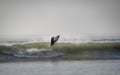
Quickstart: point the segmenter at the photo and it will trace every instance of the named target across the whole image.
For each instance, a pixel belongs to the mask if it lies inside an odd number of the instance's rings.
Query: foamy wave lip
[[[32,49],[27,49],[27,52],[31,52],[29,53],[34,52],[46,51],[51,51],[53,49],[48,49],[44,48],[40,49],[34,48],[30,48]]]
[[[63,56],[64,54],[64,53],[53,51],[51,50],[53,49],[49,49],[41,48],[43,49],[31,48],[33,49],[28,49],[25,51],[26,50],[22,51],[21,49],[18,53],[14,54],[15,57],[22,57],[35,58],[44,57],[45,58],[54,57]]]

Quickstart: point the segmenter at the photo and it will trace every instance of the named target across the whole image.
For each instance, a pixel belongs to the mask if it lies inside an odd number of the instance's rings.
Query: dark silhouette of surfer
[[[57,37],[51,37],[51,46],[53,46],[58,40],[60,36],[60,35],[55,36]]]

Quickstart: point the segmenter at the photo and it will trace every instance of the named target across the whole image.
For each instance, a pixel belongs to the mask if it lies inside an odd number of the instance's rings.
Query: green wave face
[[[16,49],[14,50],[24,49],[29,49],[33,48],[42,49],[42,48],[56,50],[62,51],[69,52],[69,51],[75,53],[73,52],[77,52],[85,50],[101,50],[112,49],[116,49],[120,50],[120,43],[83,43],[79,44],[69,43],[58,43],[52,47],[51,48],[50,43],[46,42],[42,42],[40,43],[34,43],[22,44],[24,45],[17,44],[10,46],[8,46],[0,45],[0,51],[9,50],[7,51],[12,50]]]
[[[58,43],[51,47],[50,44],[51,43],[46,42],[42,42],[40,43],[30,43],[21,45],[19,44],[11,45],[13,46],[8,46],[0,45],[0,53],[8,54],[19,57],[52,57],[63,56],[68,59],[70,58],[71,59],[76,59],[80,58],[78,59],[87,58],[103,58],[108,57],[112,58],[117,56],[118,57],[120,58],[120,43],[82,43],[78,44],[70,43]]]

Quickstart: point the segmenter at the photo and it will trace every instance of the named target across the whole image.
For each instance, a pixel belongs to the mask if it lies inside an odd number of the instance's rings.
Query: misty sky
[[[20,37],[28,35],[43,35],[41,34],[50,35],[57,35],[55,34],[66,35],[76,36],[85,35],[105,35],[116,36],[120,36],[120,0],[0,0],[0,37]]]

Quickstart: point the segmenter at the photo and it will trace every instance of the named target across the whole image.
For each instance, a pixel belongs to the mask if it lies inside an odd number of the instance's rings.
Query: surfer
[[[55,36],[57,37],[51,37],[51,46],[53,46],[58,40],[60,36],[60,35]]]

